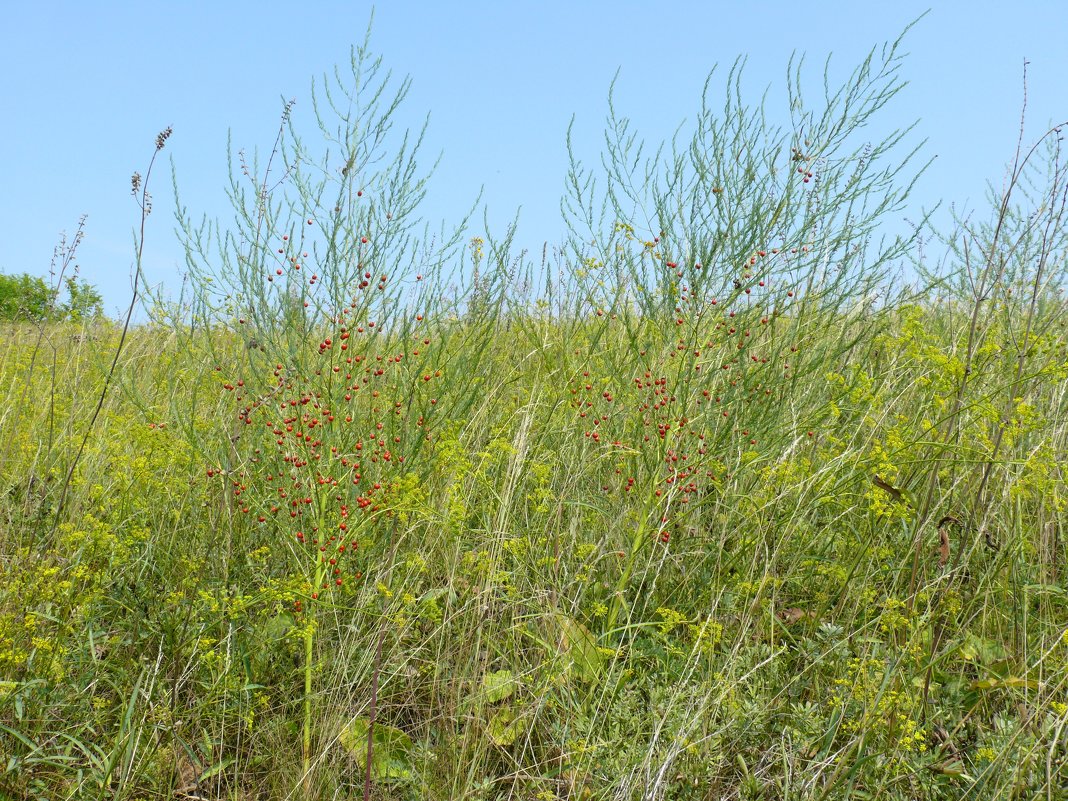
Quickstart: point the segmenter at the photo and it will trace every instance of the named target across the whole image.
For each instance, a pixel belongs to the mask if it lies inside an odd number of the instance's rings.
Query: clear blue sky
[[[78,261],[83,277],[101,288],[110,314],[128,301],[137,209],[129,193],[130,174],[147,166],[156,133],[170,123],[175,129],[165,154],[174,161],[184,201],[191,211],[226,218],[226,139],[230,129],[235,147],[270,149],[277,128],[281,97],[295,98],[298,123],[309,136],[315,131],[308,94],[311,78],[347,61],[350,45],[362,39],[371,13],[371,2],[42,3],[6,3],[0,63],[5,121],[0,127],[0,151],[6,155],[0,185],[0,271],[45,274],[60,231],[73,232],[80,214],[89,215]],[[520,244],[536,249],[560,238],[559,203],[566,171],[565,130],[575,113],[578,151],[588,164],[597,160],[608,85],[618,68],[617,104],[651,143],[669,136],[681,120],[692,118],[706,74],[717,62],[725,72],[738,55],[748,55],[745,84],[754,102],[767,87],[781,88],[790,52],[805,52],[815,77],[828,53],[843,73],[929,8],[929,2],[610,2],[378,2],[371,43],[397,75],[410,74],[414,83],[401,117],[414,128],[430,113],[426,160],[444,153],[423,212],[429,220],[455,220],[482,188],[492,221],[503,225],[521,205]],[[1068,118],[1068,2],[940,1],[906,38],[905,89],[876,120],[885,130],[919,120],[918,138],[929,138],[925,154],[938,158],[916,189],[914,209],[941,200],[981,208],[987,180],[1000,185],[1018,133],[1023,58],[1029,58],[1029,132],[1035,137],[1050,123]],[[158,173],[147,238],[146,271],[151,281],[176,288],[183,262],[174,229],[169,163]]]

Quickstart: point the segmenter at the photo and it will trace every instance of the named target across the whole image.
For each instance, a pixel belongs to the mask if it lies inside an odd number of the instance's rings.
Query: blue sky
[[[73,232],[81,215],[88,215],[78,261],[83,277],[101,288],[109,314],[128,302],[137,209],[129,193],[130,174],[146,167],[158,130],[174,125],[165,155],[174,162],[184,203],[192,212],[227,218],[227,133],[236,147],[269,149],[275,137],[282,98],[296,98],[295,119],[309,137],[315,132],[309,89],[312,78],[347,62],[350,45],[362,40],[372,10],[369,2],[285,4],[269,2],[97,3],[10,3],[3,12],[7,35],[0,56],[6,122],[0,128],[0,151],[6,155],[0,194],[0,271],[45,275],[60,231]],[[805,53],[814,78],[829,54],[843,74],[929,8],[930,2],[863,3],[849,2],[459,2],[398,2],[377,3],[371,44],[396,75],[414,80],[400,120],[416,129],[430,113],[424,162],[443,154],[422,214],[429,220],[456,220],[482,189],[493,225],[503,226],[521,206],[519,244],[535,250],[562,237],[559,207],[567,166],[564,135],[572,114],[576,115],[576,147],[588,164],[597,161],[609,82],[619,69],[615,103],[651,144],[669,136],[680,122],[693,116],[706,75],[718,63],[724,73],[738,55],[748,56],[744,85],[754,102],[768,86],[780,91],[791,52]],[[982,209],[987,180],[1000,187],[1019,129],[1022,60],[1029,59],[1029,139],[1068,117],[1067,4],[1063,1],[1010,3],[956,0],[938,3],[906,37],[905,90],[876,119],[880,134],[919,120],[916,139],[929,139],[923,154],[938,157],[916,188],[912,211],[941,201]],[[154,186],[155,203],[147,234],[145,268],[150,281],[173,289],[179,285],[183,259],[174,228],[169,163],[163,163]]]

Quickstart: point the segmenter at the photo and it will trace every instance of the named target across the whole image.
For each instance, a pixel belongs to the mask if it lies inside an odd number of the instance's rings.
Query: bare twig
[[[139,295],[139,283],[143,252],[145,227],[148,215],[151,210],[151,199],[148,193],[148,184],[156,158],[173,131],[169,126],[157,135],[156,147],[143,180],[139,174],[135,172],[131,183],[135,197],[140,190],[139,204],[141,209],[140,230],[131,299],[117,347],[91,419],[65,477],[57,504],[51,532],[53,535],[58,527],[67,493],[74,473],[93,429],[101,411],[116,370],[128,333],[132,317]]]

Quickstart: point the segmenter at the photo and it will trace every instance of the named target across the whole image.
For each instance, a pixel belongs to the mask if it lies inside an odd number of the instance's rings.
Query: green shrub
[[[52,304],[54,295],[43,279],[25,273],[20,275],[10,275],[0,274],[0,319],[7,320],[27,319],[40,320],[45,318]]]
[[[92,284],[74,277],[67,277],[64,282],[67,293],[66,302],[57,305],[59,291],[50,287],[42,278],[24,273],[16,275],[0,274],[0,320],[20,320],[41,321],[46,319],[78,321],[97,317],[103,314],[102,296]]]

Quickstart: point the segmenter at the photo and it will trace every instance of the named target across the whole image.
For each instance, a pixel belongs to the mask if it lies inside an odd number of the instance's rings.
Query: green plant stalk
[[[651,510],[652,502],[647,500],[641,519],[632,538],[626,564],[613,592],[611,606],[607,617],[606,630],[609,634],[615,630],[615,625],[623,603],[623,595],[628,585],[635,566],[638,554],[643,544],[647,540],[649,529],[648,523]]]
[[[638,526],[632,539],[626,565],[622,574],[613,592],[612,604],[607,618],[606,631],[610,633],[615,630],[615,624],[622,606],[624,593],[631,577],[639,549],[647,536],[647,523],[643,520]]]
[[[314,605],[309,597],[308,619],[304,634],[304,689],[302,735],[303,774],[306,794],[308,797],[311,755],[312,682],[314,665],[313,658],[313,651],[315,632],[315,619],[313,613]],[[316,568],[312,593],[318,592],[315,588],[321,587],[325,573],[325,562],[319,558]]]

